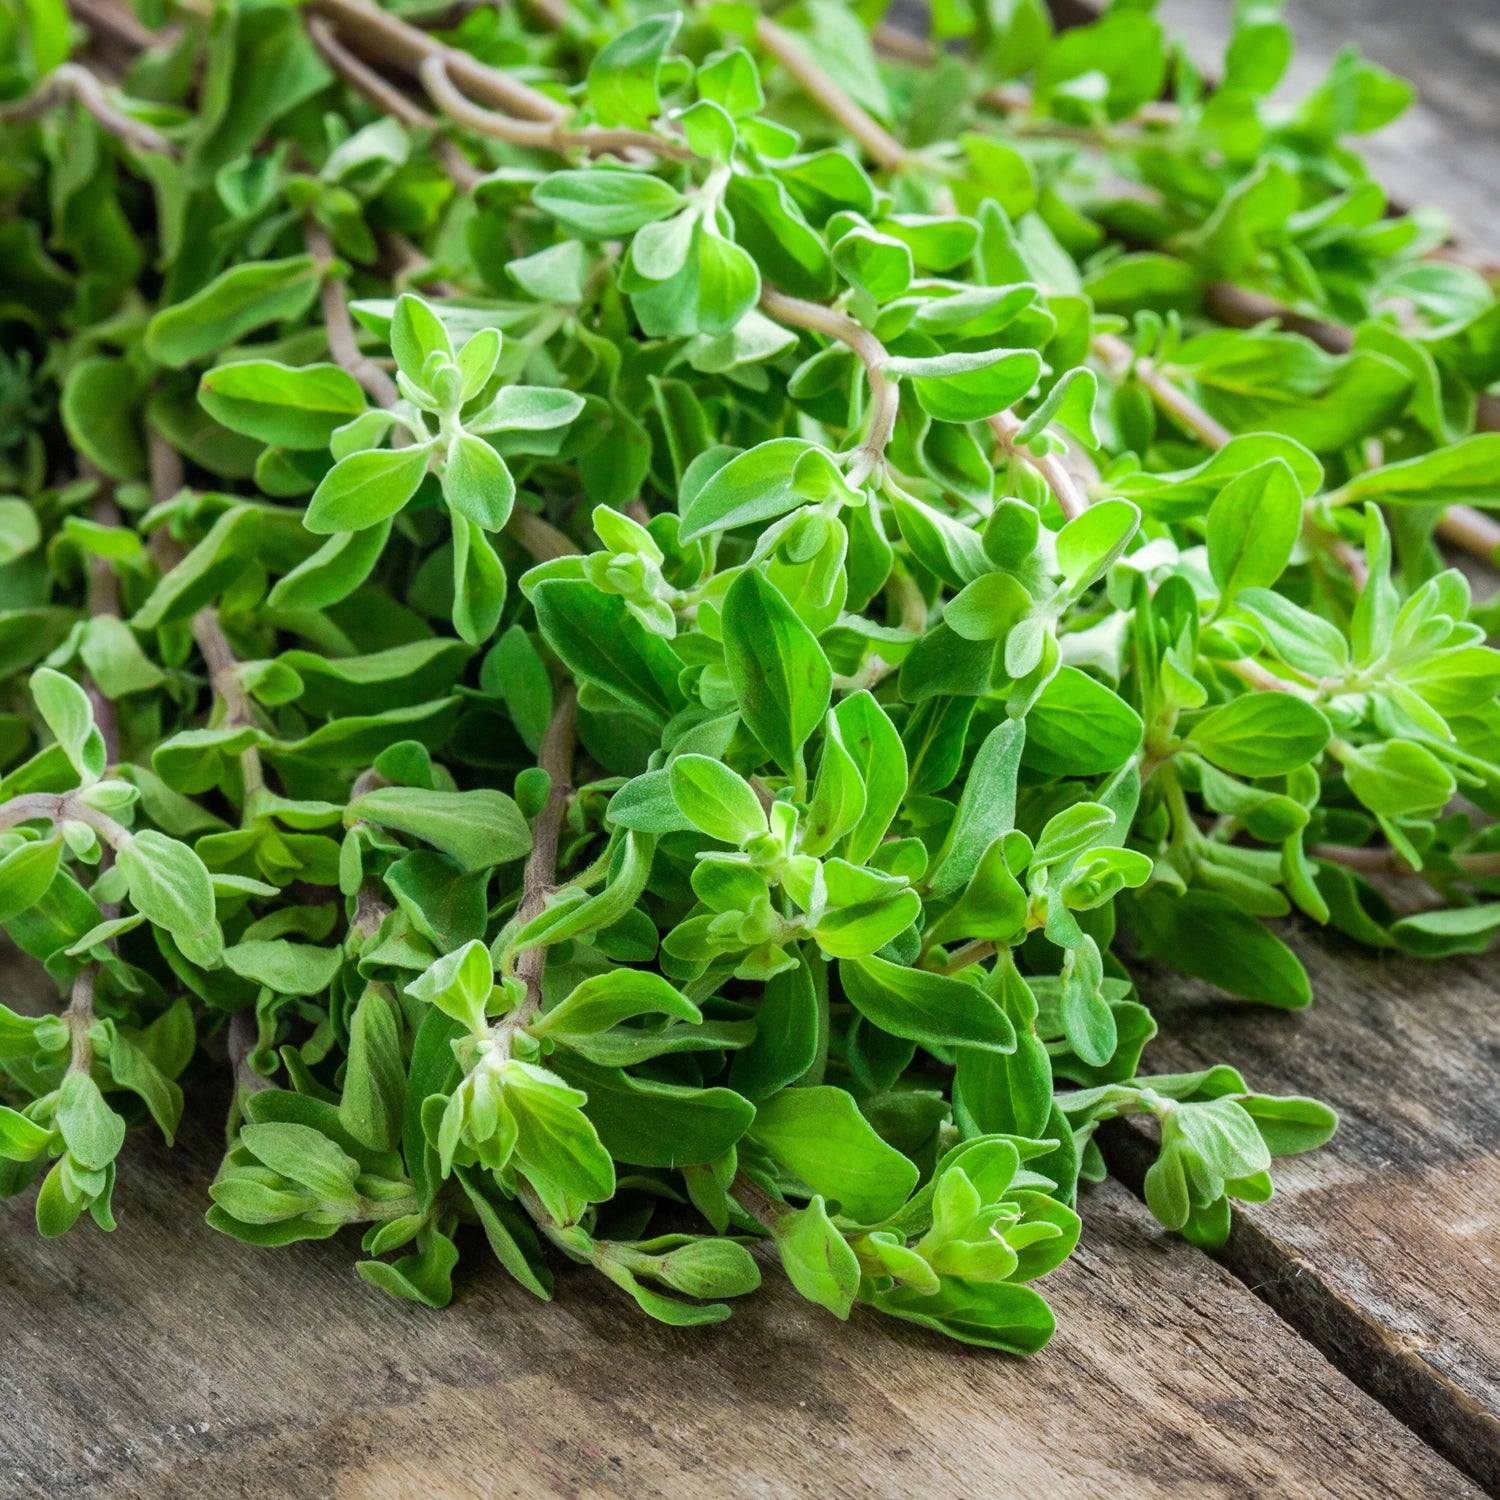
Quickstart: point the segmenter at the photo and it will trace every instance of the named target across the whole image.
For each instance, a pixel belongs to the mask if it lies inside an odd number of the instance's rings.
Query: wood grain
[[[1270,1203],[1236,1212],[1236,1228],[1221,1258],[1267,1301],[1430,1442],[1494,1491],[1500,1488],[1500,1090],[1500,1024],[1493,956],[1438,964],[1368,954],[1333,935],[1306,932],[1297,940],[1318,997],[1308,1011],[1293,1015],[1216,999],[1206,986],[1158,970],[1142,973],[1142,988],[1161,1025],[1162,1038],[1147,1051],[1147,1067],[1174,1071],[1229,1060],[1256,1089],[1318,1095],[1341,1111],[1341,1128],[1329,1147],[1276,1167],[1277,1195]],[[1116,1130],[1103,1143],[1124,1176],[1137,1180],[1148,1157],[1135,1137]]]
[[[562,1276],[557,1303],[547,1307],[508,1281],[477,1244],[454,1306],[441,1314],[387,1300],[352,1277],[352,1245],[333,1242],[263,1252],[218,1237],[201,1222],[213,1124],[199,1119],[186,1134],[204,1144],[168,1153],[141,1134],[124,1153],[118,1232],[38,1240],[19,1201],[0,1216],[0,1496],[223,1500],[472,1500],[503,1496],[716,1497],[1104,1497],[1394,1497],[1479,1494],[1208,1258],[1157,1233],[1143,1209],[1118,1185],[1088,1195],[1084,1249],[1045,1285],[1063,1327],[1053,1345],[1030,1363],[970,1350],[860,1312],[847,1327],[785,1292],[778,1276],[726,1326],[697,1332],[662,1329],[584,1271]]]

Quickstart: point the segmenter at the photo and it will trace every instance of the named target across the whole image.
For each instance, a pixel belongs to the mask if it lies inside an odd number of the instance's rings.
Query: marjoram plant
[[[1210,1247],[1228,1234],[1231,1200],[1264,1201],[1274,1157],[1320,1146],[1336,1121],[1320,1102],[1259,1094],[1234,1070],[1141,1072],[1156,1025],[1136,983],[1154,962],[1276,1011],[1312,1000],[1285,917],[1422,955],[1483,950],[1500,928],[1500,661],[1456,553],[1493,559],[1500,456],[1488,388],[1500,378],[1500,305],[1428,213],[1394,213],[1348,142],[1400,113],[1408,87],[1350,52],[1294,107],[1271,101],[1292,49],[1276,0],[1242,0],[1221,76],[1209,87],[1143,3],[1058,32],[1037,0],[942,0],[925,40],[885,26],[876,3],[804,0],[773,18],[743,3],[376,7],[372,0],[92,0],[81,22],[58,0],[26,0],[0,17],[0,668],[0,923],[65,997],[45,1015],[0,1006],[0,1193],[35,1191],[41,1233],[114,1224],[115,1167],[131,1126],[178,1130],[186,1085],[211,1109],[229,1079],[228,1144],[207,1217],[223,1233],[266,1247],[360,1229],[366,1282],[432,1306],[449,1301],[461,1225],[540,1298],[560,1258],[589,1265],[666,1323],[713,1323],[760,1283],[767,1241],[796,1291],[845,1318],[856,1301],[972,1343],[1030,1353],[1054,1328],[1035,1283],[1075,1248],[1080,1186],[1107,1175],[1097,1128],[1126,1115],[1160,1145],[1144,1193],[1160,1223]]]

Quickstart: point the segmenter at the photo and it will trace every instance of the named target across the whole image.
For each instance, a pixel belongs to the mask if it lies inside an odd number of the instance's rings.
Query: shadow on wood
[[[1411,959],[1374,957],[1333,935],[1309,934],[1297,941],[1317,997],[1306,1012],[1291,1014],[1215,999],[1207,986],[1159,970],[1141,973],[1142,990],[1162,1029],[1145,1060],[1151,1071],[1190,1069],[1230,1060],[1256,1089],[1316,1095],[1340,1110],[1341,1130],[1323,1150],[1277,1164],[1277,1196],[1265,1205],[1236,1209],[1236,1227],[1221,1259],[1337,1363],[1439,1449],[1494,1490],[1500,1489],[1500,1093],[1500,1028],[1493,957],[1433,964]],[[1103,1143],[1124,1177],[1138,1181],[1150,1157],[1128,1131],[1114,1131]]]
[[[138,1133],[123,1157],[119,1231],[39,1241],[20,1200],[0,1220],[0,1495],[281,1500],[487,1500],[500,1496],[692,1496],[1157,1497],[1398,1497],[1478,1494],[1212,1261],[1155,1231],[1144,1209],[1114,1184],[1087,1195],[1085,1242],[1077,1258],[1043,1284],[1062,1324],[1055,1343],[1030,1363],[970,1350],[858,1311],[847,1328],[787,1292],[777,1270],[728,1325],[693,1332],[661,1328],[586,1271],[563,1274],[556,1305],[542,1305],[505,1277],[478,1242],[453,1307],[441,1314],[385,1299],[352,1276],[352,1238],[264,1252],[218,1237],[201,1222],[215,1125],[199,1118],[173,1154]]]

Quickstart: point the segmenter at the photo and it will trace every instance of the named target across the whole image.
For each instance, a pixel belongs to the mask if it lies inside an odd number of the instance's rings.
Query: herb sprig
[[[1098,1124],[1137,1115],[1160,1132],[1145,1196],[1160,1222],[1207,1246],[1228,1234],[1230,1202],[1266,1199],[1273,1157],[1320,1146],[1336,1123],[1322,1103],[1257,1094],[1234,1069],[1141,1074],[1154,1023],[1126,960],[1148,956],[1276,1009],[1310,1003],[1306,972],[1272,924],[1295,911],[1369,944],[1437,955],[1485,948],[1500,925],[1500,655],[1484,643],[1496,620],[1436,541],[1493,559],[1500,456],[1488,388],[1500,378],[1500,305],[1429,214],[1394,214],[1348,144],[1404,108],[1410,90],[1350,52],[1299,105],[1272,102],[1292,45],[1275,4],[1245,5],[1212,91],[1139,5],[1057,35],[1040,4],[935,6],[931,46],[843,6],[473,9],[445,33],[359,0],[141,7],[91,0],[85,36],[57,0],[35,0],[1,36],[6,354],[0,367],[1,923],[70,998],[58,1015],[0,1014],[0,1192],[31,1186],[42,1232],[113,1222],[114,1167],[131,1124],[178,1129],[183,1081],[214,1073],[227,1040],[234,1097],[209,1222],[256,1245],[363,1231],[360,1276],[397,1297],[447,1303],[462,1225],[478,1226],[506,1271],[545,1298],[556,1254],[593,1268],[668,1323],[716,1322],[760,1283],[763,1237],[799,1292],[844,1317],[857,1301],[967,1341],[1029,1353],[1054,1327],[1036,1282],[1074,1249],[1079,1184],[1105,1175]],[[1397,915],[1390,880],[1424,893]]]

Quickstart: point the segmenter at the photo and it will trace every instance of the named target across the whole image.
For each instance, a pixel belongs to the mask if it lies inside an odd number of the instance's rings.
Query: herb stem
[[[899,172],[911,159],[905,147],[842,89],[830,75],[809,56],[799,39],[770,19],[759,15],[756,20],[756,38],[759,43],[823,110],[853,136],[870,158],[886,171]]]
[[[109,560],[96,555],[88,563],[87,605],[90,618],[119,617],[121,608],[119,580]],[[116,765],[120,758],[118,715],[114,705],[89,674],[85,684],[95,721],[105,745],[107,768]],[[90,463],[84,463],[81,470],[99,484],[100,491],[91,508],[92,520],[100,526],[113,527],[120,525],[121,514],[112,494],[109,479]]]
[[[956,951],[942,965],[934,966],[934,972],[946,975],[951,975],[993,956],[998,952],[998,946],[995,940],[987,939],[978,939],[970,942]]]
[[[1024,423],[1011,410],[997,413],[988,419],[991,430],[1002,448],[1010,458],[1020,460],[1034,469],[1048,486],[1065,518],[1071,520],[1082,514],[1090,504],[1085,492],[1058,453],[1034,454],[1028,446],[1016,441]]]
[[[37,118],[68,99],[75,101],[105,130],[132,149],[142,153],[153,153],[176,159],[180,154],[177,147],[157,130],[127,114],[111,102],[100,79],[86,67],[71,61],[57,66],[37,89],[23,99],[0,105],[0,122],[19,122]]]
[[[324,272],[320,286],[320,303],[330,352],[336,362],[349,373],[378,405],[388,409],[395,407],[400,398],[398,388],[390,376],[360,350],[341,280],[328,273],[328,267],[335,257],[331,240],[321,225],[309,220],[304,231],[307,251],[323,264]]]
[[[543,912],[556,880],[558,848],[561,828],[574,792],[572,782],[577,706],[577,688],[570,683],[559,692],[539,749],[538,764],[550,776],[548,798],[534,821],[531,850],[525,863],[523,891],[516,915],[517,928],[523,927]],[[542,982],[547,956],[546,944],[539,944],[524,951],[516,962],[516,975],[525,985],[525,998],[501,1023],[510,1034],[525,1027],[541,1010]]]
[[[1310,857],[1339,864],[1363,874],[1431,880],[1430,872],[1413,868],[1395,849],[1387,847],[1357,847],[1334,845],[1314,845],[1308,850]],[[1464,876],[1477,879],[1500,878],[1500,852],[1448,855]]]
[[[193,616],[190,628],[206,664],[211,690],[221,705],[223,727],[252,726],[255,722],[249,699],[237,672],[239,662],[222,629],[217,608],[208,605]],[[184,472],[180,454],[154,429],[148,435],[149,462],[153,499],[158,506],[172,499],[183,488]],[[243,791],[242,818],[248,819],[253,795],[264,788],[264,772],[258,748],[252,744],[239,754]],[[163,532],[163,567],[175,566],[180,559],[180,551]]]
[[[1277,676],[1267,668],[1248,657],[1236,660],[1219,662],[1221,666],[1256,690],[1282,692],[1302,697],[1312,702],[1316,697],[1316,693],[1301,685]]]
[[[899,387],[885,372],[889,356],[882,342],[853,318],[835,308],[781,293],[768,285],[763,285],[760,300],[762,311],[783,324],[819,334],[846,346],[859,358],[865,370],[870,389],[870,426],[849,476],[850,483],[857,486],[883,464],[885,449],[893,433],[899,410]]]
[[[739,1170],[730,1184],[729,1192],[743,1210],[769,1230],[789,1211],[789,1205],[775,1198],[767,1192],[744,1171]]]
[[[142,51],[171,39],[174,33],[157,34],[142,24],[132,11],[104,0],[69,0],[68,8],[71,14],[92,30],[103,34],[122,46],[135,51]]]
[[[568,109],[547,95],[483,63],[470,54],[444,44],[399,17],[363,0],[312,0],[308,9],[325,17],[360,52],[395,65],[415,76],[427,57],[440,56],[450,77],[472,98],[518,118],[546,122],[562,120]]]
[[[1210,283],[1205,290],[1205,307],[1217,320],[1235,327],[1251,327],[1270,321],[1312,340],[1327,352],[1347,355],[1354,347],[1353,332],[1349,328],[1302,314],[1265,295],[1226,281]],[[1460,550],[1493,566],[1500,546],[1500,525],[1472,506],[1450,504],[1437,522],[1436,534]],[[1481,431],[1500,431],[1500,400],[1482,393],[1478,397],[1475,425]]]
[[[451,81],[445,56],[434,52],[420,62],[418,77],[435,105],[457,123],[474,132],[521,147],[564,153],[577,150],[594,155],[613,155],[624,157],[636,152],[648,152],[677,161],[696,161],[698,156],[685,144],[645,131],[592,127],[566,131],[558,121],[519,120],[473,104]]]
[[[76,792],[58,793],[33,792],[19,795],[0,804],[0,831],[29,822],[49,820],[56,825],[66,822],[81,822],[92,828],[110,848],[117,850],[130,841],[131,831],[108,815],[81,800]]]
[[[253,726],[255,722],[248,696],[238,674],[239,663],[223,632],[216,609],[210,606],[198,612],[192,619],[192,632],[208,667],[211,686],[222,707],[221,727]],[[258,747],[252,744],[239,753],[244,795],[244,813],[248,815],[252,798],[264,788],[264,773]]]
[[[327,21],[322,16],[314,15],[307,19],[308,33],[326,62],[357,92],[380,111],[393,117],[409,129],[435,132],[433,149],[446,173],[460,191],[468,194],[484,175],[453,142],[442,135],[440,123],[344,45]]]
[[[1148,359],[1136,359],[1128,344],[1114,335],[1100,334],[1093,339],[1093,349],[1113,379],[1121,380],[1131,375],[1140,382],[1161,410],[1204,446],[1217,451],[1229,442],[1232,435],[1226,427],[1190,398],[1173,382],[1162,375]]]

